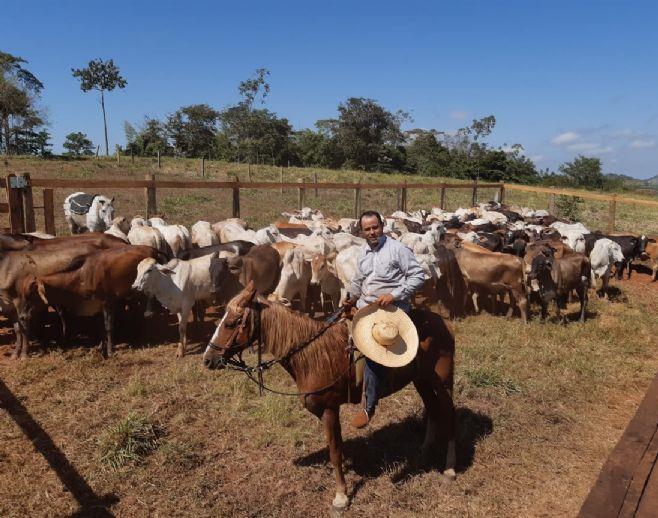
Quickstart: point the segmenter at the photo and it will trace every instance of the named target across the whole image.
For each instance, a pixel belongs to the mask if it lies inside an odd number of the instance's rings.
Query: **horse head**
[[[215,369],[223,367],[227,360],[243,351],[259,338],[259,331],[258,326],[261,307],[269,305],[262,298],[258,298],[253,281],[250,281],[245,288],[228,303],[225,313],[218,325],[209,343],[203,356],[203,364],[210,369]]]
[[[99,223],[105,226],[103,230],[109,229],[112,225],[114,217],[114,205],[113,207],[114,198],[109,198],[99,194],[95,199],[90,210],[91,216]]]

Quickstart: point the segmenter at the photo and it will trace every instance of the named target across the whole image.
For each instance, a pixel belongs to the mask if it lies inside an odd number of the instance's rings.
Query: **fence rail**
[[[609,233],[615,230],[616,203],[627,203],[658,207],[658,201],[636,199],[614,194],[608,195],[567,189],[539,187],[501,183],[406,183],[317,182],[317,175],[312,183],[300,178],[295,182],[244,182],[237,178],[233,181],[173,180],[156,180],[154,173],[150,173],[142,180],[49,179],[31,178],[29,174],[18,176],[12,174],[0,179],[0,187],[5,187],[8,203],[0,203],[0,213],[9,213],[10,232],[27,232],[35,230],[34,209],[43,209],[46,233],[55,233],[53,190],[58,188],[85,189],[115,188],[120,189],[143,189],[147,218],[157,214],[157,189],[223,189],[232,191],[232,215],[240,218],[240,190],[248,189],[298,189],[298,204],[300,208],[305,204],[306,190],[340,189],[354,191],[354,216],[357,217],[361,210],[361,194],[362,190],[393,189],[397,190],[397,209],[407,210],[407,194],[409,189],[436,190],[440,207],[445,208],[447,190],[467,190],[471,192],[471,204],[477,205],[479,189],[496,189],[498,201],[505,202],[505,191],[516,191],[549,194],[549,211],[554,212],[556,195],[562,195],[609,202],[607,223]],[[32,188],[43,188],[43,206],[35,207],[32,201]]]

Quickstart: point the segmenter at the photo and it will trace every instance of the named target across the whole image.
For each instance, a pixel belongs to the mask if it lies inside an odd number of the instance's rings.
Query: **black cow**
[[[478,240],[478,245],[483,247],[494,252],[502,252],[504,243],[503,238],[500,234],[485,232],[477,232]]]

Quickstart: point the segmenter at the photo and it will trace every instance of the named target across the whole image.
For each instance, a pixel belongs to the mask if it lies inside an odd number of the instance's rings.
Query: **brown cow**
[[[556,303],[556,313],[563,323],[566,323],[566,315],[562,315],[560,310],[566,307],[566,301],[569,294],[572,290],[576,290],[580,303],[580,314],[579,319],[581,323],[585,321],[588,292],[591,280],[591,267],[589,259],[583,253],[573,252],[569,253],[560,258],[554,258],[552,249],[546,248],[532,259],[531,268],[528,278],[531,282],[536,280],[541,302],[542,319],[546,318],[548,304],[554,299]]]
[[[514,305],[518,306],[523,322],[527,322],[527,297],[525,285],[525,275],[523,261],[517,257],[507,254],[489,251],[476,245],[463,243],[453,248],[453,250],[467,285],[471,293],[476,312],[479,312],[478,301],[479,294],[491,294],[497,297],[508,293],[510,298],[510,304],[507,315],[512,317]]]
[[[245,286],[251,281],[253,281],[257,291],[264,296],[268,295],[276,289],[279,279],[281,270],[279,253],[271,245],[257,245],[252,248],[243,256],[232,257],[228,259],[229,271],[236,276],[241,284]]]
[[[87,234],[75,237],[38,241],[22,250],[0,252],[0,311],[14,322],[14,327],[16,334],[16,347],[12,357],[27,357],[28,341],[25,332],[17,318],[16,305],[16,284],[24,275],[43,275],[60,271],[68,266],[76,259],[104,248],[112,248],[117,246],[126,247],[125,243],[117,238],[101,234]]]
[[[105,336],[100,345],[101,354],[106,357],[111,355],[113,351],[114,312],[117,301],[128,297],[137,274],[137,266],[143,259],[150,258],[156,259],[159,251],[147,246],[133,246],[124,244],[124,247],[97,251],[75,260],[65,271],[44,275],[29,275],[22,278],[17,284],[18,302],[17,306],[18,318],[23,329],[29,329],[35,315],[43,313],[49,305],[65,310],[70,314],[78,316],[92,316],[102,312],[104,319]]]
[[[656,281],[658,273],[658,238],[654,237],[651,237],[645,247],[643,258],[648,258],[651,263],[652,274],[651,279],[652,281]]]

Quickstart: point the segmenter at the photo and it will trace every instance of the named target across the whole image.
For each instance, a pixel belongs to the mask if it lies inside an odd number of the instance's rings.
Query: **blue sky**
[[[408,126],[451,131],[491,113],[499,122],[489,141],[494,145],[521,143],[539,168],[554,168],[579,154],[601,157],[605,170],[645,178],[658,174],[658,2],[555,1],[297,2],[94,1],[24,2],[3,1],[0,49],[29,60],[28,68],[46,84],[42,98],[57,151],[69,131],[84,131],[96,144],[102,142],[102,118],[97,94],[83,93],[69,69],[84,66],[92,58],[114,59],[129,85],[107,96],[110,144],[124,143],[123,121],[139,124],[145,115],[161,117],[186,104],[205,103],[220,109],[237,101],[237,84],[259,67],[269,68],[272,91],[266,107],[289,119],[295,128],[311,127],[316,120],[335,116],[338,103],[351,96],[372,97],[391,110],[402,109],[411,112],[415,122]]]

